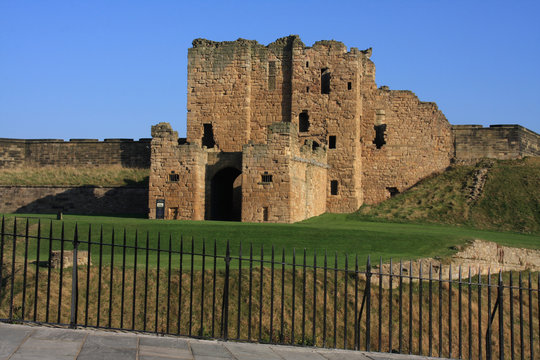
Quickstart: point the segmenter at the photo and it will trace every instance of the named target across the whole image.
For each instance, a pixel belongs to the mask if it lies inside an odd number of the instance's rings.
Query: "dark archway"
[[[228,167],[218,171],[211,181],[211,195],[210,218],[211,220],[234,221],[241,221],[241,204],[242,200],[241,181],[241,171],[235,168]]]

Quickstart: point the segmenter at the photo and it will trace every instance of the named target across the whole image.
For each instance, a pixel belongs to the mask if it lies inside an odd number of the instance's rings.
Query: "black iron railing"
[[[540,278],[538,273],[520,272],[517,279],[513,273],[484,273],[479,269],[457,267],[407,262],[372,265],[369,256],[364,264],[360,264],[357,256],[317,254],[308,257],[305,249],[299,256],[293,248],[290,262],[285,249],[265,253],[263,248],[246,250],[241,244],[228,243],[220,250],[215,240],[208,250],[207,242],[177,236],[114,230],[77,225],[71,228],[62,222],[10,217],[2,219],[0,234],[0,319],[4,321],[58,324],[73,327],[95,327],[269,343],[327,347],[471,359],[534,359],[540,352]]]

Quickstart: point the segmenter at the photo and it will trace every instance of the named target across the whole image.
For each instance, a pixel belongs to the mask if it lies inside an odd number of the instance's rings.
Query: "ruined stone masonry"
[[[149,218],[233,220],[256,222],[295,222],[327,212],[353,212],[364,203],[377,203],[408,188],[424,177],[445,169],[449,164],[454,152],[451,126],[435,103],[421,102],[411,91],[394,91],[375,85],[375,66],[370,59],[371,50],[348,49],[338,41],[318,41],[311,47],[305,46],[298,36],[288,36],[266,46],[253,41],[240,39],[232,42],[216,42],[197,38],[188,53],[188,98],[187,139],[180,139],[167,122],[152,127],[151,168],[149,191]]]

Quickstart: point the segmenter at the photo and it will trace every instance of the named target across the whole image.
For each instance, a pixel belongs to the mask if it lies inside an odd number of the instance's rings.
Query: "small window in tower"
[[[178,182],[179,180],[179,174],[177,174],[173,171],[172,170],[168,177],[169,178],[169,182]]]
[[[261,181],[264,183],[271,183],[272,181],[272,175],[265,171],[261,176]]]
[[[338,195],[338,181],[336,180],[331,180],[330,184],[331,188],[331,195]]]
[[[269,219],[269,208],[267,207],[263,207],[263,221],[267,222]]]
[[[306,68],[310,67],[309,66],[309,61],[306,61]]]
[[[329,69],[328,68],[324,68],[322,69],[321,70],[321,94],[329,94],[330,92],[330,84],[331,74]]]
[[[374,127],[376,135],[374,140],[373,141],[373,142],[376,146],[377,149],[383,148],[382,147],[385,143],[386,145],[385,136],[386,128],[386,124],[383,124],[379,125],[375,125]]]
[[[276,62],[274,61],[270,61],[269,63],[268,76],[268,90],[273,91],[271,90],[275,90],[276,84]]]
[[[308,85],[306,88],[306,92],[309,93],[310,89],[310,88]]]
[[[329,141],[328,145],[329,149],[335,149],[336,147],[336,136],[329,136]]]
[[[212,148],[215,146],[215,142],[214,137],[212,124],[203,124],[203,132],[202,145],[207,147],[208,148]]]
[[[352,88],[352,82],[348,82],[347,86],[348,90],[351,90]]]
[[[307,110],[303,110],[299,115],[299,132],[308,132],[310,124],[309,121],[309,117],[308,112]]]

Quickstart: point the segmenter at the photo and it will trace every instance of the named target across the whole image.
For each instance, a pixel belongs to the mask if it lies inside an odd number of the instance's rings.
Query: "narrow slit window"
[[[375,138],[373,142],[376,146],[377,149],[383,148],[381,147],[385,144],[386,144],[385,136],[386,128],[386,124],[382,124],[380,125],[376,125],[374,126],[375,132]]]
[[[310,123],[309,122],[309,115],[307,110],[303,110],[299,115],[299,132],[308,132],[309,130]]]
[[[321,70],[321,94],[329,94],[330,92],[330,86],[331,74],[329,69],[328,68],[324,68],[322,69]]]
[[[272,180],[272,175],[265,171],[261,176],[261,181],[264,183],[271,183],[273,179]]]
[[[336,147],[336,136],[329,136],[329,141],[328,145],[329,149],[335,149]]]
[[[306,68],[309,68],[309,61],[306,61]]]
[[[276,63],[275,61],[271,61],[269,62],[268,75],[268,90],[273,91],[271,90],[275,90],[276,84]]]
[[[306,88],[306,92],[309,93],[310,89],[310,88],[308,85]]]
[[[347,87],[348,90],[351,90],[352,88],[352,82],[348,82]]]
[[[330,183],[331,191],[331,195],[338,195],[338,181],[336,180],[332,180]]]
[[[173,171],[172,170],[168,177],[169,178],[169,182],[178,182],[179,180],[179,174],[177,174]]]
[[[267,207],[263,207],[263,221],[267,222],[269,219],[269,208]]]
[[[207,147],[208,148],[213,148],[215,145],[215,143],[212,124],[203,124],[203,132],[202,145]]]

